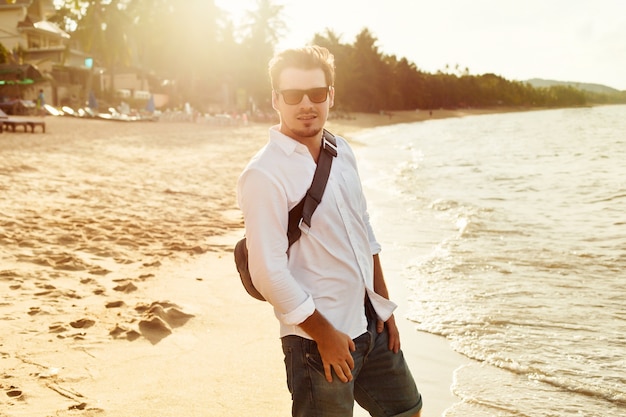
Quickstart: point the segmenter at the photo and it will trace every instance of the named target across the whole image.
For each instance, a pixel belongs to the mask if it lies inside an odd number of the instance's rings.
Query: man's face
[[[323,128],[327,119],[329,111],[334,103],[334,91],[332,87],[327,91],[328,95],[323,102],[314,102],[323,99],[324,94],[320,94],[321,90],[315,90],[303,95],[294,90],[307,90],[328,88],[323,70],[319,69],[306,70],[294,68],[286,68],[280,75],[278,82],[277,92],[273,92],[272,103],[274,108],[280,115],[280,131],[284,134],[304,143],[313,138],[317,137]],[[302,98],[299,102],[294,103],[301,94]]]

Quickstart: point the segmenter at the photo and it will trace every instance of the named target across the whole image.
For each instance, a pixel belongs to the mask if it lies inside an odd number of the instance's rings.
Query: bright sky
[[[377,44],[381,52],[407,58],[423,71],[434,72],[458,65],[462,69],[468,68],[471,74],[495,73],[509,80],[522,80],[538,78],[602,84],[626,91],[626,0],[353,0],[274,0],[274,4],[283,5],[283,19],[290,30],[280,48],[301,46],[310,42],[316,32],[324,34],[327,27],[340,36],[343,43],[353,43],[356,35],[365,27],[379,40]],[[256,10],[256,0],[216,0],[217,5],[230,13],[236,24],[246,10]]]

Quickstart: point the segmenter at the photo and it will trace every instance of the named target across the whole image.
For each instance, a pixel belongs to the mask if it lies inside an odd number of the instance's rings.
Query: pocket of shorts
[[[284,360],[286,376],[287,384],[289,392],[293,394],[293,352],[292,348],[287,346],[283,346]]]
[[[307,366],[308,366],[320,375],[325,377],[324,367],[322,359],[316,346],[314,348],[312,347],[305,355]]]

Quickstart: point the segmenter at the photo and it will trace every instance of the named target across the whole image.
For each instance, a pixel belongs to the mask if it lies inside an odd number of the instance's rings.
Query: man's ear
[[[278,104],[277,102],[279,98],[278,94],[276,91],[272,90],[272,106],[274,110],[278,111]]]
[[[334,100],[335,90],[333,86],[331,86],[329,92],[329,108],[332,108],[334,105]]]

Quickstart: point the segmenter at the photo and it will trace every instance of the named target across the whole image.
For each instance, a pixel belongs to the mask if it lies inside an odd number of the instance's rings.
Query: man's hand
[[[332,383],[332,370],[334,370],[339,379],[344,383],[351,381],[353,377],[351,371],[354,367],[354,362],[351,352],[356,350],[355,344],[348,335],[337,330],[315,309],[312,315],[300,324],[300,327],[308,333],[316,342],[322,359],[326,380]]]
[[[350,353],[356,350],[355,344],[348,335],[333,329],[324,337],[317,341],[318,348],[323,362],[325,377],[328,382],[332,382],[332,370],[334,370],[338,378],[345,383],[351,381],[353,378],[351,371],[354,367],[354,360]]]
[[[388,348],[395,353],[398,353],[400,349],[400,342],[399,331],[395,322],[393,314],[386,323],[379,319],[377,322],[377,331],[380,335],[386,328],[388,332]]]

